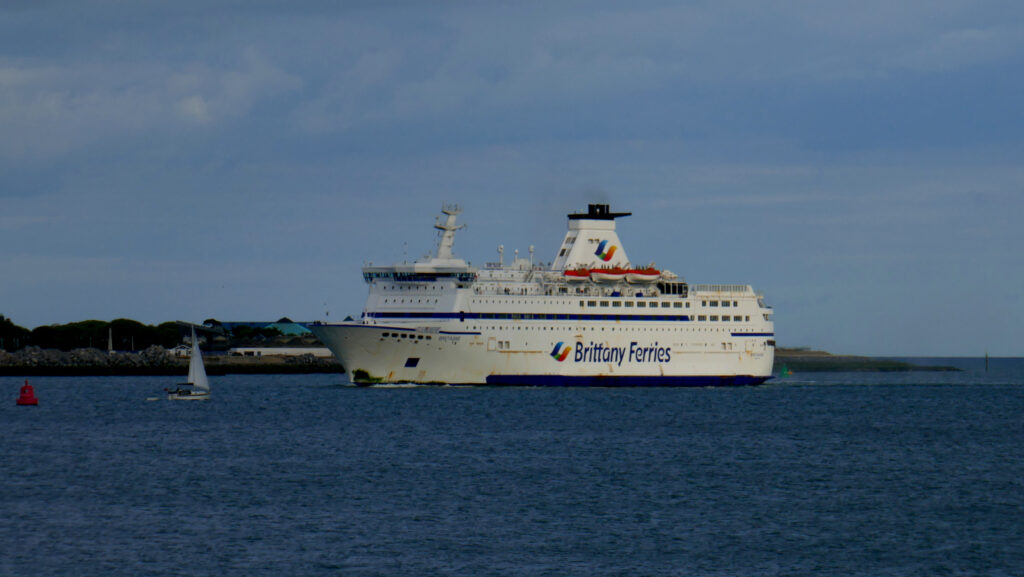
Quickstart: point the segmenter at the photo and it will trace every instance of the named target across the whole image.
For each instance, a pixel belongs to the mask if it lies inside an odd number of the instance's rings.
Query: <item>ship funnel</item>
[[[587,269],[628,268],[629,260],[616,232],[615,219],[632,215],[628,212],[618,213],[612,212],[608,204],[589,204],[586,213],[572,213],[568,215],[569,226],[560,251],[553,264],[554,270]]]

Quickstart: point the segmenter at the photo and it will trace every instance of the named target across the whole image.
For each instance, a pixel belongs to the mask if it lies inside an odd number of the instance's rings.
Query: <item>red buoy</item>
[[[38,405],[38,400],[35,395],[32,387],[26,379],[25,385],[21,387],[20,394],[17,400],[17,405],[23,405],[34,406]]]

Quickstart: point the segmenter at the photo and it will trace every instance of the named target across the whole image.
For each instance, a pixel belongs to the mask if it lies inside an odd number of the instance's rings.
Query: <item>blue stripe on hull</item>
[[[572,376],[550,375],[491,375],[487,377],[487,385],[539,386],[584,387],[701,387],[724,386],[749,386],[760,385],[772,377],[742,376],[738,375],[728,376]]]
[[[461,312],[407,312],[365,312],[361,315],[367,318],[390,319],[431,319],[454,320],[483,320],[554,321],[566,320],[575,321],[664,321],[669,322],[674,321],[687,322],[692,320],[690,315],[648,314],[609,314],[525,313],[487,313]]]

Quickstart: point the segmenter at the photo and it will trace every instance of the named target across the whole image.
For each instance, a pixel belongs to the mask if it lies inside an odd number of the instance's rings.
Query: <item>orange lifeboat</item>
[[[628,272],[624,269],[617,267],[610,267],[612,268],[592,269],[590,273],[591,278],[597,282],[615,282],[623,280]]]
[[[626,272],[626,280],[631,283],[639,283],[643,284],[655,282],[661,278],[661,271],[651,266],[639,269],[631,269]]]
[[[586,268],[578,268],[576,269],[567,270],[563,273],[566,280],[570,282],[577,282],[589,280],[591,271]]]

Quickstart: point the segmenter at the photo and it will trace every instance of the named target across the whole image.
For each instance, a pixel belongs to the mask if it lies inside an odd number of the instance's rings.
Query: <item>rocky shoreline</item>
[[[774,366],[777,373],[784,367],[793,372],[908,372],[916,371],[927,372],[954,372],[961,370],[957,368],[947,366],[917,365],[897,360],[848,355],[837,355],[822,351],[803,349],[795,349],[779,348],[776,352]]]
[[[65,351],[27,347],[14,352],[0,351],[0,376],[106,376],[185,375],[188,371],[188,358],[176,356],[165,348],[155,345],[138,352],[108,352],[93,348],[78,349]],[[249,357],[226,355],[204,355],[204,362],[208,375],[236,374],[283,374],[344,373],[343,367],[333,359],[318,358],[311,354],[304,355]]]
[[[0,376],[50,376],[183,375],[187,374],[188,358],[174,356],[168,349],[155,345],[138,352],[108,352],[93,348],[88,348],[65,351],[27,347],[15,352],[0,351]],[[952,367],[915,365],[896,360],[844,355],[835,355],[821,351],[779,348],[776,353],[775,364],[776,373],[784,368],[794,372],[895,372],[918,371],[958,371]],[[207,373],[213,375],[236,374],[285,374],[344,373],[344,368],[336,360],[316,357],[311,354],[255,357],[212,354],[203,356]]]

